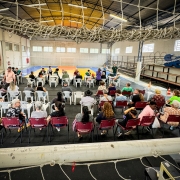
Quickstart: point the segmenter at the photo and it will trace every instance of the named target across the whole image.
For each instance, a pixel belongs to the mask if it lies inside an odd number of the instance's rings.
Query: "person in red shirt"
[[[75,76],[79,73],[78,69],[76,69],[74,73],[74,77]]]

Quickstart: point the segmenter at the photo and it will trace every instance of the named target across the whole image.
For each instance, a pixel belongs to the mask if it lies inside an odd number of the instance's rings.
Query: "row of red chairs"
[[[98,135],[100,130],[108,130],[112,129],[113,131],[114,141],[118,125],[123,130],[123,134],[124,136],[124,131],[133,129],[136,127],[138,138],[139,140],[139,137],[138,126],[147,127],[154,123],[155,117],[156,116],[144,116],[141,121],[141,123],[139,118],[130,120],[129,119],[125,127],[121,126],[118,122],[118,124],[114,133],[115,119],[107,120],[102,120],[99,126],[96,127],[97,131],[97,141],[98,139]],[[47,141],[50,142],[51,140],[51,133],[49,136],[49,130],[47,120],[44,118],[31,118],[29,119],[30,125],[29,134],[29,138],[28,142],[30,143],[30,138],[31,130],[37,128],[46,128],[47,130]],[[90,134],[93,142],[94,130],[94,125],[92,122],[84,123],[81,122],[77,122],[75,127],[76,131],[77,132],[81,134]],[[24,123],[21,124],[18,118],[2,118],[3,125],[5,129],[11,129],[23,127]],[[59,128],[67,127],[68,131],[68,143],[69,141],[69,125],[68,120],[66,116],[61,116],[63,117],[56,117],[51,119],[50,123],[53,131],[53,127],[56,127],[57,124],[60,124],[62,126]],[[180,115],[169,115],[168,119],[166,123],[171,122],[179,122],[180,124]],[[20,144],[22,141],[22,132],[21,130],[20,137]],[[2,132],[1,145],[3,142],[3,134]],[[163,137],[164,135],[164,127],[163,129]],[[153,134],[153,128],[152,130],[152,136]],[[74,139],[75,137],[75,132],[74,134]]]

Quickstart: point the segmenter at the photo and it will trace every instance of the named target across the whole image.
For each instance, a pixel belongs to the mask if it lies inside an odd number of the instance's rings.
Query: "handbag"
[[[155,119],[152,125],[152,128],[160,128],[160,123],[157,117],[155,117]]]

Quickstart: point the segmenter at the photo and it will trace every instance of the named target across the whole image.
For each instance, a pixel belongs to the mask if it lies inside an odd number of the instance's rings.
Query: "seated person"
[[[114,105],[115,106],[116,106],[116,102],[119,101],[127,101],[127,97],[123,95],[122,96],[121,90],[116,90],[115,98]]]
[[[4,89],[3,85],[0,84],[0,91],[2,96],[6,95],[7,91],[7,90]]]
[[[64,81],[62,89],[62,93],[64,91],[68,91],[72,92],[72,89],[67,85],[69,84],[65,81]]]
[[[124,86],[122,90],[121,89],[122,93],[124,91],[130,92],[133,92],[133,90],[130,83],[127,83],[125,88]]]
[[[99,88],[98,86],[98,91],[102,91],[104,92],[104,91],[108,92],[107,88],[106,90],[105,82],[103,81],[101,81],[100,84]],[[98,92],[95,94],[97,95]]]
[[[113,81],[115,82],[119,82],[118,81],[120,78],[120,73],[116,73],[118,74],[114,77]]]
[[[167,103],[171,105],[174,100],[178,100],[176,101],[180,102],[180,91],[179,90],[175,90],[173,91],[173,95],[168,101],[167,99]]]
[[[113,101],[112,97],[108,95],[109,94],[105,91],[102,93],[104,93],[102,97],[100,97],[100,99],[99,103],[101,103],[101,101],[109,101],[107,102],[112,101]]]
[[[136,107],[132,107],[124,111],[124,113],[123,120],[118,120],[117,118],[116,123],[122,125],[120,126],[126,127],[127,121],[128,123],[128,120],[132,119],[136,119],[137,117],[137,112],[135,108]],[[119,138],[122,134],[120,131],[120,127],[117,125],[118,126],[117,131],[117,135]],[[128,135],[131,133],[131,129],[130,131],[128,131],[125,133],[123,134]]]
[[[165,124],[169,116],[170,115],[180,115],[180,105],[179,101],[175,100],[173,100],[172,104],[171,102],[171,107],[166,107],[162,110],[164,110],[164,114],[160,116],[160,120],[164,122]],[[172,125],[171,130],[173,130],[173,127],[177,127],[179,124],[179,122],[168,122],[168,123],[171,127]]]
[[[39,82],[37,88],[36,86],[35,91],[42,91],[46,92],[46,89],[42,86],[42,82]]]
[[[74,73],[74,77],[75,76],[79,73],[78,69],[76,69]]]
[[[153,101],[160,103],[165,104],[165,98],[162,94],[161,96],[161,91],[159,89],[155,89],[155,96],[154,94],[150,95],[150,100]]]
[[[87,76],[91,76],[91,74],[90,70],[86,70],[88,71],[84,74]]]
[[[8,110],[6,114],[6,117],[11,118],[15,117],[19,118],[20,123],[23,123],[21,122],[26,121],[27,126],[28,128],[29,124],[26,118],[26,116],[22,111],[20,107],[21,103],[20,105],[20,100],[18,99],[13,99],[12,101],[12,105]],[[23,127],[19,128],[18,127],[18,132],[19,132],[21,131]]]
[[[55,101],[58,101],[64,104],[63,105],[65,105],[64,102],[65,104],[65,98],[64,100],[63,96],[61,92],[57,92],[57,97],[52,100],[50,104],[52,105],[53,104],[57,102]]]
[[[47,119],[48,123],[50,121],[52,117],[58,117],[65,116],[64,107],[64,106],[61,102],[57,101],[55,103],[55,111],[50,114]],[[57,124],[55,125],[58,132],[60,131],[60,127],[64,125],[62,124]]]
[[[116,90],[115,84],[113,83],[111,83],[108,88],[108,95],[110,95],[110,91],[112,90]]]
[[[101,122],[101,120],[109,120],[114,118],[115,116],[115,115],[113,111],[112,106],[109,102],[105,102],[102,107],[102,110],[98,116],[97,115],[96,121],[99,125]],[[104,129],[101,133],[101,135],[103,135],[107,133],[106,129],[105,131]]]
[[[20,71],[17,67],[16,69],[16,74],[20,76],[22,75],[21,69]]]
[[[82,97],[80,103],[81,104],[83,105],[81,106],[87,106],[89,109],[89,111],[96,102],[95,99],[91,97],[93,93],[92,91],[88,90],[86,91],[85,92],[85,97]]]
[[[30,73],[29,78],[31,78],[33,80],[37,79],[36,78],[34,75],[33,71],[31,71],[31,75]]]
[[[75,126],[76,122],[81,122],[85,123],[88,122],[92,122],[93,121],[93,117],[90,113],[89,115],[89,110],[87,106],[84,106],[82,109],[82,113],[78,113],[75,117],[75,120],[73,122],[73,131],[76,131]],[[78,137],[81,138],[82,138],[82,135],[79,133],[77,133]]]
[[[62,79],[69,78],[69,73],[68,75],[67,71],[64,71],[63,76],[62,74]]]
[[[79,71],[76,76],[76,79],[82,79],[82,75],[80,75]]]
[[[50,65],[49,68],[47,72],[48,76],[51,75],[52,75],[52,69]]]
[[[24,91],[29,91],[34,92],[36,91],[32,88],[30,82],[29,84],[28,82],[27,87],[24,88]]]
[[[144,101],[144,97],[142,93],[139,92],[139,89],[135,89],[133,93],[132,100],[129,102],[128,107],[135,107],[136,102],[143,102]]]
[[[31,116],[31,118],[46,118],[47,116],[47,112],[42,110],[42,106],[43,106],[42,102],[38,101],[36,101],[35,104],[35,111],[32,111]]]
[[[106,77],[105,72],[102,72],[101,79],[106,79]]]
[[[40,71],[38,76],[41,77],[44,75],[46,75],[46,72],[44,68],[43,67],[41,71]]]
[[[143,116],[155,116],[156,114],[157,105],[155,101],[150,101],[149,104],[146,105],[146,106],[139,115],[138,118],[140,118],[140,122],[142,120]]]
[[[14,92],[14,95],[17,96],[19,95],[19,88],[16,84],[15,86],[15,83],[12,81],[9,86],[8,85],[7,91],[11,91]]]

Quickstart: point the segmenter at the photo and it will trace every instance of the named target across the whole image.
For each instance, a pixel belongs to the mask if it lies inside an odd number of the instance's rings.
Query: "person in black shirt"
[[[124,111],[123,121],[122,119],[121,121],[117,119],[116,122],[116,123],[121,125],[121,126],[125,127],[128,121],[128,120],[132,119],[136,119],[137,117],[137,112],[135,108],[136,107],[132,107]],[[117,135],[119,138],[122,134],[120,131],[120,129],[118,125],[116,126],[118,126],[117,131]],[[130,131],[128,131],[124,134],[127,135],[128,135],[132,132]]]
[[[33,80],[37,79],[36,78],[33,73],[33,71],[31,71],[31,75],[30,73],[29,78],[31,78]]]
[[[135,107],[136,102],[144,101],[144,95],[143,97],[142,93],[139,92],[139,89],[135,89],[133,93],[132,99],[128,105],[129,109],[131,107]]]
[[[42,75],[46,75],[46,72],[43,67],[42,69],[39,73],[39,77],[44,76]]]
[[[76,79],[82,79],[82,75],[80,75],[79,71],[76,76]]]
[[[64,107],[61,102],[57,101],[55,103],[55,111],[50,114],[47,119],[48,123],[50,121],[51,117],[58,117],[65,116]],[[56,125],[55,125],[58,132],[60,131],[60,127],[65,125],[61,124],[58,124]]]

